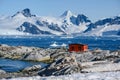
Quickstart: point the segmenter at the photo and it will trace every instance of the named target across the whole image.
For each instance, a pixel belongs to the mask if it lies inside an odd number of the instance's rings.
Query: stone
[[[30,72],[37,71],[41,69],[41,65],[34,65],[30,67],[27,67],[21,71],[25,72],[29,72],[28,73]]]
[[[46,56],[41,55],[43,54],[37,53],[32,52],[32,53],[27,54],[23,57],[23,61],[24,60],[37,61],[45,61],[50,60],[50,56],[48,56],[50,55]]]

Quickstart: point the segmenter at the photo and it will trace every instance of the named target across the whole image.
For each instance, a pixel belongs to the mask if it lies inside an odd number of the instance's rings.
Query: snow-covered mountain
[[[104,35],[120,35],[120,16],[116,16],[112,18],[107,18],[102,20],[98,20],[97,22],[89,24],[88,27],[89,28],[85,30],[84,33],[87,33],[91,35],[103,36]]]
[[[34,16],[35,17],[37,15],[32,15],[30,9],[27,8],[23,10],[19,12],[18,12],[11,17],[14,17],[18,15],[21,14],[26,17],[30,17]]]
[[[104,35],[120,35],[120,16],[117,16],[113,18],[108,18],[101,20],[98,21],[94,23],[92,23],[90,19],[84,15],[82,14],[75,15],[70,11],[65,11],[61,16],[57,18],[53,17],[43,17],[37,16],[31,13],[30,9],[27,8],[23,10],[18,12],[12,16],[0,16],[0,35],[25,35],[32,34],[39,35],[43,34],[48,35],[50,34],[55,35],[75,34],[90,35],[95,35],[99,36]]]

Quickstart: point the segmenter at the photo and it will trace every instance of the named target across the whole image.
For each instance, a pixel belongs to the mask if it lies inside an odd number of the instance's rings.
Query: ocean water
[[[120,48],[120,37],[85,37],[79,36],[75,37],[71,36],[0,36],[0,44],[5,44],[13,46],[30,46],[37,47],[46,48],[57,47],[61,47],[62,45],[66,45],[67,48],[68,46],[68,45],[72,43],[76,43],[87,44],[90,50],[92,49],[99,48],[105,50],[119,50]]]
[[[41,67],[43,67],[47,65],[47,64],[39,62],[35,62],[23,61],[18,60],[4,59],[0,58],[0,69],[5,70],[7,72],[17,72],[27,67],[29,67],[35,65],[41,65]]]

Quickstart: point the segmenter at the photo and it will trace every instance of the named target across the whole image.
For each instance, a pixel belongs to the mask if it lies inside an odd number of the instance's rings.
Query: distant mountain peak
[[[30,9],[28,8],[26,8],[21,11],[28,12],[30,13]]]
[[[26,17],[31,17],[31,14],[30,9],[27,8],[21,11],[21,13]]]
[[[71,11],[69,10],[65,11],[61,16],[62,17],[69,17],[73,15]]]
[[[106,18],[96,21],[93,23],[86,15],[82,14],[74,14],[70,11],[69,10],[64,12],[62,15],[57,18],[51,17],[39,17],[32,14],[30,9],[29,8],[25,8],[25,9],[19,11],[15,14],[12,16],[0,16],[0,34],[7,35],[15,35],[22,34],[22,35],[27,33],[28,34],[35,34],[39,35],[43,34],[50,35],[48,34],[59,35],[63,35],[70,34],[75,35],[73,34],[87,35],[94,36],[111,35],[119,35],[120,37],[120,14],[119,16],[115,16],[108,18]]]
[[[83,14],[78,14],[79,17],[83,17],[88,18]]]
[[[79,23],[82,22],[91,22],[88,18],[88,17],[83,14],[78,14],[77,19],[77,20]]]
[[[22,11],[18,11],[15,15],[11,16],[13,17],[19,14],[23,14],[25,17],[29,17],[34,16],[36,15],[32,15],[30,9],[28,8],[23,9]]]

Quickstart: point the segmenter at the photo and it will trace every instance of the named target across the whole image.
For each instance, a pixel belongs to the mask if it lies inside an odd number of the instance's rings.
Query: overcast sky
[[[10,16],[14,14],[18,11],[20,11],[24,9],[24,8],[28,8],[31,9],[32,14],[35,14],[41,16],[54,16],[56,17],[61,15],[64,11],[69,10],[73,13],[76,14],[84,14],[89,17],[89,19],[93,20],[93,21],[103,18],[109,17],[116,16],[120,14],[120,0],[0,0],[0,15],[10,15]]]

